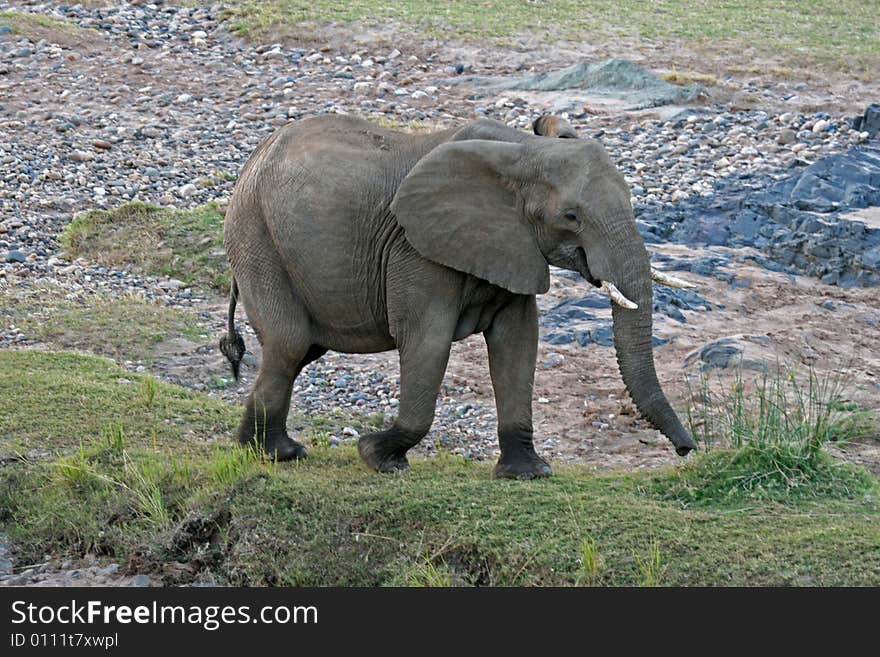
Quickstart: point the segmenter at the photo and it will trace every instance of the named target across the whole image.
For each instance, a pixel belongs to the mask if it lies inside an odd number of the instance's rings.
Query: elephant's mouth
[[[595,287],[601,287],[601,281],[594,277],[591,272],[587,260],[585,251],[582,247],[578,247],[575,253],[576,267],[578,272],[590,283]]]

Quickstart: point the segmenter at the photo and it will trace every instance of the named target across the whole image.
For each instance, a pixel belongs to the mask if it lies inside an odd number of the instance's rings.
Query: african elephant
[[[671,440],[680,456],[697,447],[667,401],[656,376],[652,350],[652,279],[678,286],[685,283],[654,270],[636,226],[627,185],[599,141],[551,138],[543,133],[576,138],[571,126],[557,118],[537,120],[533,136],[487,118],[431,134],[404,134],[349,116],[325,115],[283,126],[258,146],[245,165],[235,187],[225,218],[225,246],[233,274],[228,333],[220,342],[236,373],[245,348],[233,320],[239,298],[263,347],[263,360],[237,434],[241,444],[255,444],[277,461],[305,457],[306,449],[287,435],[286,427],[293,382],[303,368],[329,351],[369,353],[398,349],[400,365],[399,414],[391,427],[359,438],[359,453],[369,467],[381,473],[408,469],[406,453],[428,433],[452,343],[479,332],[485,336],[496,403],[501,453],[494,476],[525,479],[551,475],[551,466],[534,451],[531,405],[538,336],[536,296],[549,290],[549,264],[576,272],[612,297],[614,341],[623,382],[641,414]]]

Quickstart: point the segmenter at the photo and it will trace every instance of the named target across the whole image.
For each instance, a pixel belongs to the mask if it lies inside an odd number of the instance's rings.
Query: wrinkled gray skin
[[[497,477],[526,478],[549,476],[551,467],[534,452],[531,403],[538,336],[536,296],[549,290],[549,264],[577,272],[595,285],[607,279],[639,306],[637,311],[613,306],[615,348],[624,383],[641,414],[668,437],[681,455],[696,447],[665,398],[656,377],[652,351],[652,285],[648,255],[636,227],[627,186],[598,141],[577,139],[569,124],[554,117],[536,121],[534,137],[491,120],[479,120],[458,128],[426,135],[403,134],[346,116],[321,116],[282,127],[259,146],[244,167],[226,214],[225,242],[235,281],[230,309],[230,331],[221,345],[236,370],[245,348],[233,325],[236,298],[240,298],[263,347],[263,361],[237,435],[242,444],[254,443],[278,461],[303,457],[307,451],[287,435],[286,422],[294,380],[304,366],[331,350],[360,354],[399,349],[401,383],[399,414],[392,428],[360,437],[359,452],[368,466],[382,473],[407,469],[406,452],[429,431],[452,342],[477,333],[485,335],[496,402],[501,455],[494,472]]]

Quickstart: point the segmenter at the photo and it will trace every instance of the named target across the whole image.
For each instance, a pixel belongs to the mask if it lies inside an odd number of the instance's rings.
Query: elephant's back
[[[231,201],[226,223],[258,223],[310,313],[317,330],[354,336],[388,332],[384,295],[383,262],[392,243],[403,236],[387,209],[399,184],[418,160],[446,138],[446,133],[418,136],[395,132],[358,119],[340,116],[323,116],[290,124],[273,133],[253,154],[243,170]],[[227,235],[247,232],[227,229]],[[228,251],[237,248],[227,244]]]
[[[254,172],[256,191],[267,216],[293,218],[288,215],[315,220],[336,217],[354,220],[369,216],[387,206],[406,174],[422,156],[447,138],[446,132],[422,137],[386,129],[357,118],[338,115],[324,115],[290,124],[277,131],[264,153],[255,153]]]

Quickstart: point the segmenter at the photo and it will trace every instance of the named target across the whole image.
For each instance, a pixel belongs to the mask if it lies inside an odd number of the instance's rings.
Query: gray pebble
[[[793,130],[789,128],[781,128],[777,141],[779,144],[784,145],[790,144],[795,142],[797,138],[797,133]]]
[[[135,576],[131,579],[130,586],[133,587],[149,587],[151,584],[151,580],[149,576],[141,574]]]

